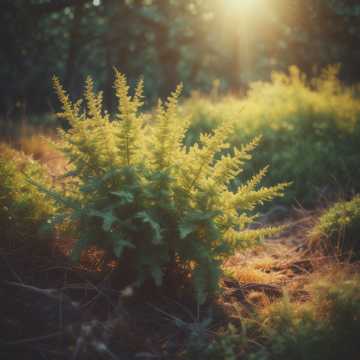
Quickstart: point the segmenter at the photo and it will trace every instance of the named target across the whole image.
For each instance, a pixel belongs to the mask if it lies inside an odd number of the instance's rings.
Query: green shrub
[[[189,146],[197,140],[201,132],[210,132],[230,120],[235,122],[235,131],[229,142],[235,147],[259,134],[263,135],[263,140],[252,161],[246,164],[244,176],[267,164],[271,165],[271,170],[264,184],[276,183],[280,181],[289,181],[293,182],[282,201],[288,204],[293,204],[295,200],[307,206],[313,206],[323,194],[329,194],[338,190],[360,190],[360,154],[357,147],[360,142],[360,101],[353,90],[342,85],[337,78],[338,67],[326,68],[318,78],[307,80],[296,67],[291,67],[289,75],[274,72],[271,82],[259,82],[251,84],[249,92],[245,98],[226,97],[217,101],[202,97],[194,97],[183,104],[182,111],[184,115],[191,117],[191,124],[185,141]]]
[[[340,359],[355,360],[359,358],[360,352],[360,345],[358,339],[360,328],[360,279],[359,274],[344,278],[335,275],[330,279],[323,279],[314,283],[310,291],[312,298],[309,302],[301,304],[291,303],[286,299],[270,307],[260,316],[259,323],[263,324],[260,329],[264,342],[265,348],[250,355],[249,359],[254,360],[281,359],[304,360],[335,360]]]
[[[334,205],[324,212],[311,232],[309,237],[311,246],[321,246],[328,250],[337,250],[338,254],[346,254],[350,253],[353,257],[359,259],[360,257],[360,196],[356,196],[350,201],[341,201],[334,204]]]
[[[266,171],[263,171],[233,192],[228,190],[228,184],[237,176],[257,141],[234,151],[230,155],[214,160],[220,151],[230,148],[225,139],[232,133],[233,127],[229,122],[211,135],[202,135],[198,143],[188,149],[182,143],[189,122],[178,117],[177,104],[180,88],[170,96],[164,105],[160,102],[153,119],[145,121],[143,115],[139,111],[142,105],[142,81],[136,88],[134,96],[129,96],[129,90],[125,77],[116,71],[115,89],[118,100],[118,113],[112,120],[101,108],[101,94],[93,94],[93,82],[88,78],[85,93],[87,113],[80,113],[80,103],[72,104],[57,79],[53,80],[63,107],[63,113],[58,115],[67,119],[71,127],[68,132],[61,131],[59,147],[72,166],[64,194],[41,189],[66,209],[55,221],[67,219],[76,224],[79,239],[73,251],[73,258],[78,259],[82,251],[93,245],[103,248],[108,256],[119,260],[119,268],[129,279],[133,277],[138,285],[151,278],[157,285],[161,285],[165,276],[170,277],[175,274],[191,275],[199,302],[204,301],[206,294],[215,291],[220,271],[220,261],[241,246],[245,246],[279,230],[272,228],[251,230],[246,227],[254,220],[251,215],[255,206],[282,194],[285,184],[256,189]]]
[[[41,248],[47,247],[49,244],[42,233],[41,228],[45,225],[48,218],[53,215],[54,207],[52,203],[45,195],[28,182],[28,178],[31,178],[38,183],[43,185],[50,186],[50,179],[47,177],[45,169],[37,162],[21,153],[1,143],[0,148],[0,226],[2,230],[1,239],[1,246],[6,248],[11,247],[22,246],[38,248],[41,242]]]

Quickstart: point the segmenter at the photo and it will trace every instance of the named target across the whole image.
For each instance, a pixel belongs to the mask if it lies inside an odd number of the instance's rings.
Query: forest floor
[[[242,319],[249,317],[254,309],[267,306],[285,295],[293,302],[305,302],[310,298],[305,286],[314,278],[336,271],[335,269],[356,266],[309,250],[306,245],[306,235],[314,221],[314,212],[294,211],[292,218],[287,220],[287,227],[280,237],[267,240],[256,248],[236,254],[224,263],[224,276],[221,281],[221,292],[219,296],[200,308],[185,296],[170,293],[136,294],[131,287],[120,289],[114,282],[114,269],[111,265],[101,271],[101,253],[94,250],[85,255],[81,266],[75,266],[66,259],[72,242],[64,240],[55,242],[53,255],[39,256],[24,253],[19,249],[0,253],[1,282],[1,300],[0,353],[3,359],[43,359],[180,359],[188,343],[189,337],[195,335],[209,340],[216,335],[218,330],[231,324],[241,327]]]

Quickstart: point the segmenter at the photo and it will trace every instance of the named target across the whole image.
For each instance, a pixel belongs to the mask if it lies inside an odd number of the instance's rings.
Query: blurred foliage
[[[55,210],[53,202],[46,198],[46,196],[36,189],[28,180],[30,178],[44,186],[51,186],[51,181],[46,170],[43,166],[24,154],[13,149],[4,144],[0,144],[0,224],[2,231],[0,246],[7,248],[15,248],[21,246],[38,251],[49,249],[50,241],[49,235],[45,230],[47,221],[53,214]]]
[[[221,79],[221,89],[229,89],[235,92],[243,90],[249,80],[267,79],[271,70],[283,70],[292,64],[299,65],[308,75],[330,63],[344,63],[343,78],[349,82],[360,81],[358,44],[360,33],[360,12],[357,0],[322,0],[314,1],[292,0],[275,0],[257,1],[257,7],[249,15],[244,7],[231,5],[242,1],[222,0],[2,0],[0,6],[0,41],[2,65],[0,69],[0,113],[12,117],[18,114],[51,111],[54,100],[50,95],[50,78],[55,72],[63,79],[65,85],[76,98],[83,92],[79,84],[90,73],[105,93],[105,102],[109,110],[115,109],[112,87],[112,67],[116,67],[126,74],[132,83],[142,74],[145,78],[145,92],[150,102],[160,96],[165,96],[182,81],[186,84],[185,92],[195,89],[209,90],[214,79]]]
[[[317,223],[310,233],[310,237],[311,245],[324,247],[326,249],[332,251],[337,251],[339,255],[346,255],[351,254],[353,258],[360,259],[360,196],[355,196],[351,201],[341,201],[336,203],[324,212],[319,219]]]
[[[284,202],[292,205],[296,200],[305,205],[315,205],[321,196],[328,196],[336,191],[347,193],[360,190],[360,155],[358,149],[360,138],[360,102],[355,88],[344,86],[338,79],[339,68],[335,66],[325,68],[319,77],[309,79],[294,66],[289,69],[289,74],[276,72],[272,74],[272,82],[256,82],[251,84],[248,94],[245,98],[229,97],[213,99],[196,95],[184,103],[182,109],[184,116],[191,116],[191,126],[186,139],[187,144],[192,144],[198,137],[201,132],[210,132],[228,121],[235,122],[235,132],[230,141],[234,147],[262,134],[262,142],[243,175],[248,175],[266,164],[270,165],[269,176],[264,182],[292,181],[293,185],[288,189]],[[234,185],[239,185],[239,181],[235,181]]]

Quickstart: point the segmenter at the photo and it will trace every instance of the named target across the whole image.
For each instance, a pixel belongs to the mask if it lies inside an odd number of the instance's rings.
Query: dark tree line
[[[271,0],[250,20],[243,14],[232,13],[223,5],[228,0],[2,0],[0,4],[0,113],[10,115],[18,112],[37,113],[50,111],[53,101],[50,81],[53,74],[59,75],[67,89],[75,96],[81,95],[83,78],[89,73],[104,91],[106,104],[111,109],[113,105],[112,84],[114,66],[126,73],[131,82],[142,76],[146,79],[146,95],[153,99],[168,94],[179,82],[183,81],[187,92],[193,89],[208,90],[214,79],[220,79],[224,88],[236,91],[250,80],[266,78],[273,69],[283,69],[294,63],[309,73],[330,63],[343,63],[342,75],[345,81],[355,82],[360,80],[360,51],[357,46],[360,36],[360,6],[356,0],[320,0],[314,1],[292,0]]]

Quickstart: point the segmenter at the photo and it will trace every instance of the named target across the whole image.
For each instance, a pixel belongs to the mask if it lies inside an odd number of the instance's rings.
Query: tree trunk
[[[70,42],[65,70],[65,75],[64,84],[66,88],[69,92],[72,92],[73,83],[75,72],[77,57],[79,50],[81,41],[81,22],[83,14],[84,7],[83,3],[79,3],[79,4],[75,6],[74,12],[74,16],[72,25],[70,33]]]

